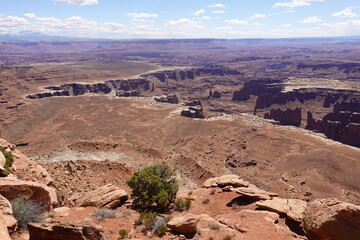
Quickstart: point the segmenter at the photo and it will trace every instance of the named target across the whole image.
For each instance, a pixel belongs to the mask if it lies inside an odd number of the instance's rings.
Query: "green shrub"
[[[128,232],[124,229],[120,229],[122,230],[119,230],[120,239],[123,239],[128,237]]]
[[[13,172],[11,168],[13,164],[14,161],[13,156],[11,153],[6,151],[5,148],[1,147],[0,146],[0,150],[3,154],[6,160],[6,162],[4,166],[3,166],[5,170],[6,170],[11,173]]]
[[[99,209],[92,215],[95,219],[100,220],[112,218],[116,218],[116,215],[114,211],[113,210],[105,209]]]
[[[209,237],[208,240],[214,240],[214,238],[213,237]]]
[[[158,165],[150,166],[139,171],[134,173],[134,175],[128,179],[127,184],[131,187],[132,191],[132,196],[134,199],[133,204],[137,207],[150,208],[154,208],[158,212],[164,212],[169,208],[170,204],[174,202],[176,197],[176,194],[179,188],[175,181],[175,172],[170,169],[167,165],[163,164]]]
[[[12,201],[11,202],[12,207],[14,216],[18,223],[19,228],[27,228],[27,224],[31,222],[41,222],[43,218],[42,217],[43,211],[44,213],[44,208],[39,204],[30,200],[26,200],[22,198],[17,198]]]
[[[174,205],[175,205],[175,209],[176,211],[180,211],[181,212],[189,209],[191,205],[191,201],[192,200],[188,199],[185,200],[181,198],[177,198]]]

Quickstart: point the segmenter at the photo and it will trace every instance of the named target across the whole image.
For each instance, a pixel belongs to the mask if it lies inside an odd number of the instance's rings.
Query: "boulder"
[[[102,231],[103,232],[101,227],[97,225],[94,225],[79,223],[50,222],[52,223],[29,223],[28,228],[30,239],[28,240],[62,240],[66,239],[67,240],[98,240],[103,239]]]
[[[4,169],[2,165],[0,165],[0,177],[7,177],[10,173],[6,170]]]
[[[49,187],[45,185],[40,183],[27,181],[17,180],[4,180],[0,179],[0,194],[10,201],[17,198],[22,197],[20,198],[28,199],[41,204],[45,209],[50,210],[58,204],[57,197],[55,189]]]
[[[65,217],[70,215],[71,209],[67,207],[58,207],[60,208],[55,208],[53,211],[55,212],[56,216],[61,217]]]
[[[297,199],[284,199],[276,197],[272,198],[274,199],[257,202],[256,201],[256,205],[261,208],[264,209],[281,214],[287,215],[286,216],[290,219],[299,222],[301,222],[307,203],[305,201]]]
[[[3,217],[2,213],[0,211],[0,239],[3,240],[11,240],[7,226],[6,221]]]
[[[268,200],[273,199],[271,198],[279,195],[276,193],[266,191],[259,188],[252,184],[249,184],[248,187],[243,187],[235,188],[231,189],[232,191],[240,194],[245,196],[261,200]]]
[[[323,240],[327,239],[336,240],[356,240],[360,239],[360,206],[340,201],[333,198],[327,199],[317,199],[312,202],[310,202],[305,210],[302,222],[302,226],[309,240]]]
[[[0,196],[0,214],[2,217],[7,228],[11,231],[15,231],[17,227],[17,220],[14,218],[13,213],[12,207],[10,203],[6,198],[1,195]],[[2,239],[1,237],[0,239]]]
[[[227,186],[240,187],[247,187],[249,184],[249,182],[242,180],[239,176],[235,175],[224,175],[222,176],[208,179],[204,182],[203,187],[207,188],[214,187],[223,187]]]
[[[73,198],[68,200],[76,206],[83,207],[92,206],[102,208],[113,208],[119,205],[128,199],[128,195],[126,191],[119,188],[111,184],[110,184],[103,186],[82,196]]]
[[[187,214],[187,215],[179,217],[175,217],[170,220],[167,224],[168,227],[172,230],[178,233],[189,234],[187,233],[192,233],[196,232],[196,230],[197,224],[200,219],[200,216],[191,214]]]

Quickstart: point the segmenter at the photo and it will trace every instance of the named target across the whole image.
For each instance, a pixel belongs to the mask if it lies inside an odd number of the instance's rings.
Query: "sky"
[[[231,39],[242,38],[281,38],[304,37],[355,36],[360,36],[360,0],[354,0],[199,0],[61,0],[0,0],[0,35],[19,35],[34,34],[52,36],[87,38],[113,39],[148,38],[227,38]]]

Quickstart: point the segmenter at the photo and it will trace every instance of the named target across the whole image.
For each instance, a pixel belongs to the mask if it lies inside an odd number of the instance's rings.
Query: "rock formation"
[[[157,97],[154,97],[154,100],[158,102],[161,102],[174,104],[178,104],[179,102],[178,96],[175,94],[171,94],[169,95],[165,95]]]
[[[360,207],[352,204],[343,202],[336,199],[318,199],[309,203],[304,213],[304,217],[302,223],[304,229],[309,240],[323,240],[327,239],[336,240],[356,240],[360,239]]]
[[[192,100],[184,103],[183,105],[188,106],[189,106],[188,109],[184,110],[182,110],[180,115],[183,116],[193,118],[205,118],[204,114],[203,113],[203,108],[200,100],[196,99]]]
[[[290,125],[299,127],[301,124],[302,117],[301,114],[301,108],[297,108],[293,110],[291,109],[282,110],[278,108],[279,109],[272,109],[271,108],[270,113],[265,113],[264,118],[268,119],[272,119],[279,122],[282,125]]]
[[[119,188],[110,184],[109,184],[94,190],[82,196],[76,196],[68,200],[73,205],[77,206],[82,207],[92,206],[102,208],[112,208],[116,207],[122,203],[127,200],[128,196],[126,191]]]
[[[212,178],[207,179],[204,183],[203,186],[204,188],[219,187],[231,186],[234,187],[247,187],[249,186],[249,182],[242,180],[239,176],[235,175],[223,175],[223,176]]]
[[[99,240],[103,239],[102,230],[101,226],[87,224],[77,223],[70,223],[52,222],[50,223],[29,223],[28,227],[30,238],[30,240],[65,240],[63,239],[70,240]]]
[[[187,214],[187,215],[179,217],[175,217],[170,220],[167,224],[168,227],[175,232],[185,234],[192,233],[196,232],[196,228],[197,224],[200,219],[200,216],[195,215],[191,214]]]

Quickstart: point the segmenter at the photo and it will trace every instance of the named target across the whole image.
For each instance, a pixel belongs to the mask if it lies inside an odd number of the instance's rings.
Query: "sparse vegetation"
[[[213,237],[209,237],[208,240],[214,240],[214,238]]]
[[[204,198],[202,202],[202,204],[208,204],[210,201],[210,199],[208,198]]]
[[[175,181],[175,172],[170,169],[167,165],[163,164],[157,164],[159,165],[150,166],[143,169],[137,172],[129,179],[128,178],[127,184],[131,187],[132,191],[133,202],[134,206],[141,208],[153,209],[159,212],[165,212],[169,208],[170,204],[174,202],[176,197],[176,194],[179,188]]]
[[[168,228],[166,226],[168,219],[158,215],[155,213],[144,213],[146,212],[142,213],[141,214],[137,222],[139,224],[145,225],[144,226],[144,231],[146,232],[150,231],[155,233],[155,234],[159,236],[163,236],[168,230]]]
[[[224,237],[223,240],[232,240],[232,237],[228,235]]]
[[[214,223],[215,224],[209,224],[208,227],[212,230],[220,230],[220,226],[218,224]]]
[[[18,221],[18,225],[20,229],[22,229],[27,228],[27,224],[31,222],[41,222],[43,219],[42,214],[43,216],[44,209],[41,205],[35,202],[30,200],[26,200],[22,198],[17,198],[10,202],[11,203],[15,219]]]
[[[13,156],[11,153],[6,151],[5,148],[1,147],[0,146],[0,150],[3,154],[6,160],[6,162],[4,166],[3,166],[5,170],[6,170],[11,173],[12,173],[12,169],[11,168],[13,164],[14,161]]]
[[[191,200],[189,199],[183,200],[185,199],[179,198],[178,199],[177,198],[175,202],[174,206],[175,204],[175,209],[176,211],[180,211],[181,212],[189,209],[191,205]]]
[[[92,216],[96,219],[102,221],[100,220],[112,218],[116,218],[116,215],[114,211],[113,210],[105,209],[98,209]]]
[[[216,193],[216,189],[211,189],[211,190],[210,194],[213,195]]]
[[[128,237],[129,234],[128,233],[125,229],[121,229],[120,231],[119,229],[119,233],[120,239],[124,239]]]

